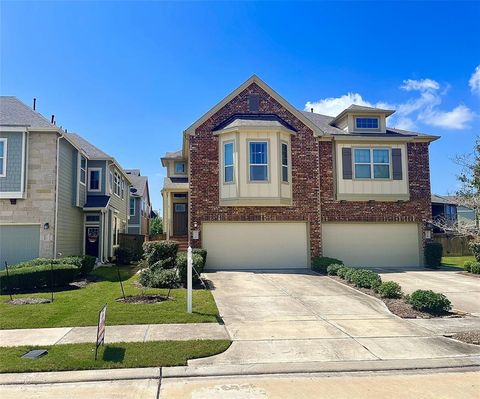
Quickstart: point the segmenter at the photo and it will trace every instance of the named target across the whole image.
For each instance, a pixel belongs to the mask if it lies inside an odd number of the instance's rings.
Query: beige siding
[[[263,269],[305,268],[309,267],[307,226],[305,222],[280,223],[266,222],[203,222],[202,227],[202,237],[203,247],[208,251],[207,262],[207,268],[216,270],[223,269]]]
[[[415,223],[323,223],[322,228],[322,241],[323,255],[340,259],[347,265],[357,267],[388,267],[417,266],[421,264],[421,242],[419,225]]]
[[[83,210],[75,205],[76,199],[76,176],[77,150],[64,139],[60,140],[59,159],[58,194],[57,249],[57,256],[59,252],[64,256],[83,254]]]

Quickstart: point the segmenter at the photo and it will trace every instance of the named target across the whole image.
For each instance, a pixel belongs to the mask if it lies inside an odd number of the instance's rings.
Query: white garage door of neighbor
[[[207,251],[207,269],[212,270],[257,269],[271,269],[304,268],[308,267],[308,251],[307,224],[303,222],[282,223],[264,222],[209,222],[202,225],[202,240],[203,246]]]
[[[5,260],[9,266],[11,265],[38,257],[39,255],[40,231],[40,225],[0,225],[0,269],[4,268]]]
[[[384,267],[417,266],[421,264],[420,255],[419,229],[416,223],[324,223],[322,227],[322,243],[324,256],[334,257],[342,260],[345,264],[356,267]]]

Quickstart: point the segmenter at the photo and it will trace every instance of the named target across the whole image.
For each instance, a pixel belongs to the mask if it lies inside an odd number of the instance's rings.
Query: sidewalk
[[[169,340],[183,341],[184,340],[203,340],[230,339],[228,334],[224,326],[216,323],[191,323],[187,324],[163,324],[141,325],[118,325],[106,327],[105,343],[128,342],[164,341]],[[8,347],[28,345],[32,346],[64,344],[83,343],[95,342],[97,330],[96,326],[83,327],[48,328],[30,329],[22,329],[0,330],[0,347]]]

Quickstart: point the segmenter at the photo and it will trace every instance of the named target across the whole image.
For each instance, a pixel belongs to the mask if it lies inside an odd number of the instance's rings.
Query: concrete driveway
[[[222,272],[208,273],[207,277],[215,286],[213,293],[222,317],[234,343],[225,353],[213,357],[188,361],[190,366],[223,366],[234,365],[303,364],[315,362],[362,362],[372,364],[380,360],[401,361],[415,359],[441,359],[480,355],[480,348],[460,343],[443,337],[435,336],[428,330],[392,315],[382,302],[324,276],[317,275],[308,270],[286,271]]]
[[[480,278],[474,277],[459,273],[459,269],[443,267],[441,269],[435,270],[426,270],[425,268],[411,269],[402,269],[402,268],[390,270],[383,269],[376,269],[384,281],[391,280],[398,282],[405,293],[410,293],[418,289],[430,289],[434,291],[443,293],[451,300],[453,308],[476,316],[480,316]]]

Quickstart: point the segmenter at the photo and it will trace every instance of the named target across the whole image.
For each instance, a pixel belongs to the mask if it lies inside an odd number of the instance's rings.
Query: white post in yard
[[[188,313],[192,313],[192,267],[193,265],[192,250],[191,246],[189,246],[187,252],[187,311]]]

